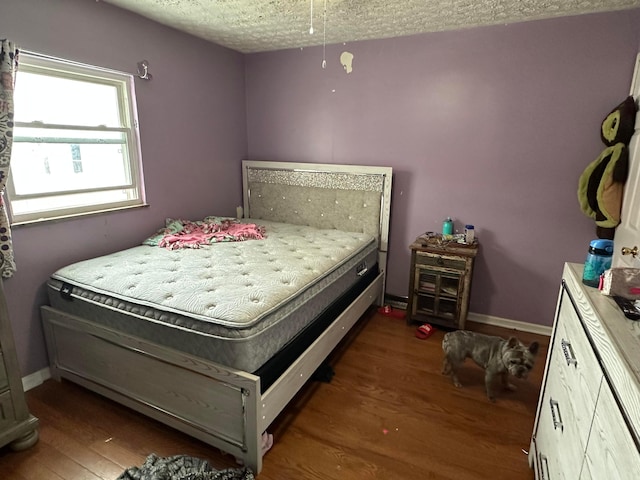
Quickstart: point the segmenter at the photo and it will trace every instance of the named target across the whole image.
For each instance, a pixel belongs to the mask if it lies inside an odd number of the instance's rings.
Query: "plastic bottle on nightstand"
[[[473,244],[475,236],[475,230],[474,225],[468,224],[466,225],[465,226],[465,243],[468,244]]]
[[[452,217],[447,217],[447,218],[443,223],[442,232],[443,236],[449,236],[453,235],[453,222],[451,218]]]

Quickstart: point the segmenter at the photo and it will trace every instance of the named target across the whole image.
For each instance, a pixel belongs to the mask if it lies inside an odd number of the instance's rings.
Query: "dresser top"
[[[596,288],[582,284],[583,264],[567,263],[564,270],[563,277],[573,295],[579,311],[593,341],[599,351],[606,368],[608,366],[610,370],[617,370],[612,366],[611,360],[616,357],[622,359],[625,368],[631,375],[636,389],[640,388],[640,321],[633,321],[626,318],[612,297],[603,294]],[[616,375],[614,371],[608,373]]]

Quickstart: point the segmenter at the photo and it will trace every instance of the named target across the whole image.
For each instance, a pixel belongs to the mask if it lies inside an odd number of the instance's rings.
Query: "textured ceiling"
[[[640,0],[398,0],[225,0],[102,0],[113,5],[132,11],[156,21],[243,53],[247,53],[319,45],[324,43],[329,44],[404,36],[421,33],[465,28],[483,25],[505,24],[530,20],[625,9],[640,7]],[[324,26],[324,8],[326,2],[326,30]],[[314,34],[309,33],[312,17]]]

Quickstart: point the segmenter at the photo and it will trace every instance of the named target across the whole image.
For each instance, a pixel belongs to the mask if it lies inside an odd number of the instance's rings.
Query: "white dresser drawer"
[[[568,401],[566,407],[573,409],[573,417],[582,445],[586,446],[589,435],[592,417],[594,411],[603,374],[601,367],[591,347],[583,327],[568,294],[564,292],[562,296],[562,303],[559,314],[553,354],[556,358],[555,371],[566,391]]]
[[[584,450],[587,442],[582,440],[580,430],[584,430],[585,426],[581,425],[575,414],[571,399],[561,377],[557,375],[550,375],[547,379],[543,397],[541,401],[537,429],[535,433],[536,443],[538,470],[547,470],[538,474],[537,478],[574,480],[578,478]],[[555,354],[551,356],[550,368],[556,371],[562,368],[563,357]],[[588,431],[589,424],[585,425]]]
[[[590,436],[585,456],[583,469],[589,472],[585,478],[615,480],[637,480],[640,476],[640,452],[635,444],[624,419],[620,411],[607,382],[603,382],[601,387]]]
[[[592,477],[588,468],[586,467],[584,467],[579,478],[579,480],[597,480]]]

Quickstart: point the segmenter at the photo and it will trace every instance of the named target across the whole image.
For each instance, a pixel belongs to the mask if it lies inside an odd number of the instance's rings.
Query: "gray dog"
[[[442,345],[444,353],[443,374],[450,375],[455,386],[460,387],[462,386],[457,376],[457,370],[467,357],[471,358],[481,367],[485,369],[485,384],[487,396],[491,401],[495,401],[495,395],[492,385],[494,380],[497,376],[501,377],[502,385],[507,389],[514,391],[516,387],[508,382],[508,374],[524,380],[533,367],[539,348],[538,342],[533,342],[527,347],[513,336],[507,339],[495,336],[491,336],[463,330],[446,333]]]

